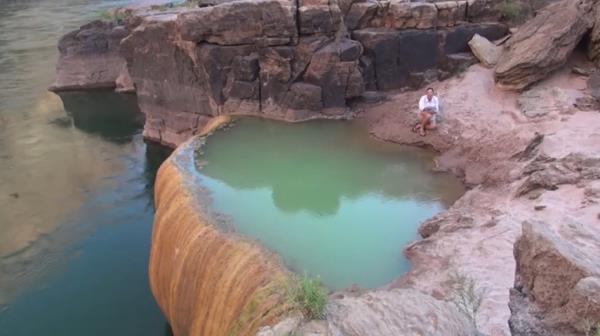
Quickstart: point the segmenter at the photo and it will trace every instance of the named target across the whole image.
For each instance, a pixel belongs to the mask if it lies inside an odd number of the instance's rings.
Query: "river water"
[[[209,137],[198,162],[201,183],[210,193],[211,206],[228,219],[224,225],[259,241],[268,248],[278,253],[292,270],[320,278],[328,288],[338,290],[356,284],[364,288],[373,288],[385,285],[410,268],[401,251],[411,241],[417,239],[417,228],[420,223],[447,208],[464,193],[464,188],[459,180],[451,174],[431,172],[434,154],[420,149],[379,142],[370,137],[365,126],[359,122],[323,121],[293,124],[253,119],[242,119],[232,128]]]
[[[123,5],[128,1],[90,0],[0,0],[0,335],[168,335],[168,327],[149,291],[147,276],[147,264],[153,212],[152,189],[156,168],[169,153],[166,149],[144,144],[141,135],[141,122],[134,96],[122,96],[111,93],[71,93],[61,98],[45,90],[53,81],[57,54],[56,43],[61,36],[109,8]]]

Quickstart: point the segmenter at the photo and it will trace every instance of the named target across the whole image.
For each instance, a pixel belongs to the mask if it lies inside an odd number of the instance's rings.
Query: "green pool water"
[[[208,139],[202,153],[197,156],[201,183],[211,196],[211,208],[226,217],[229,224],[237,231],[258,241],[281,256],[286,265],[296,272],[320,277],[324,284],[334,291],[354,284],[368,288],[382,286],[410,268],[402,253],[403,246],[417,238],[417,228],[421,222],[450,206],[464,191],[460,182],[450,174],[431,172],[433,154],[423,150],[379,142],[369,137],[366,129],[358,122],[323,121],[293,124],[255,119],[244,119],[236,122],[232,128],[218,132]]]

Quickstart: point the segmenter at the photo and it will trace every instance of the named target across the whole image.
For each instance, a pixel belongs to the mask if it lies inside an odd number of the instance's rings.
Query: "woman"
[[[439,103],[438,99],[434,94],[434,89],[430,87],[426,89],[426,94],[421,97],[419,101],[419,121],[413,128],[413,133],[418,131],[421,136],[426,136],[426,130],[432,130],[436,128],[436,116],[439,112]]]

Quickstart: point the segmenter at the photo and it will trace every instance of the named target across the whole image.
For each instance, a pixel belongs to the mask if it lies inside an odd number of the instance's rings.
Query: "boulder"
[[[552,328],[556,332],[565,335],[588,334],[592,328],[597,327],[597,323],[600,322],[600,278],[596,277],[585,277],[577,282],[576,286],[571,291],[568,300],[565,304],[554,311],[544,319],[544,323]]]
[[[116,87],[116,80],[126,66],[125,60],[119,53],[119,43],[130,33],[126,27],[103,21],[93,21],[67,34],[60,39],[58,47],[60,53],[57,68],[57,77],[49,89],[55,92],[72,90],[95,89],[112,89]]]
[[[387,291],[373,291],[357,297],[348,296],[338,299],[332,299],[327,308],[330,331],[335,335],[360,336],[364,335],[377,336],[401,335],[456,336],[466,336],[477,335],[475,328],[451,303],[438,300],[430,296],[413,289],[395,289]]]
[[[499,60],[494,75],[496,81],[502,88],[520,90],[544,78],[550,73],[564,65],[567,59],[584,35],[593,26],[590,18],[591,0],[574,1],[570,0],[561,0],[547,6],[538,12],[536,16],[523,25],[506,44],[507,49]]]
[[[590,35],[588,47],[588,55],[591,60],[595,63],[597,67],[600,67],[600,7],[597,6],[595,10],[594,17],[594,27]]]
[[[515,256],[517,263],[517,270],[523,290],[529,294],[542,311],[549,312],[562,309],[565,303],[569,301],[578,290],[573,291],[580,281],[587,277],[600,277],[600,264],[596,261],[600,260],[600,236],[597,231],[592,229],[570,217],[565,217],[560,227],[556,229],[541,221],[528,221],[523,224],[522,235],[515,245]],[[599,301],[596,305],[600,305]]]
[[[444,42],[443,49],[445,54],[451,54],[465,52],[469,51],[469,41],[477,34],[489,40],[496,40],[505,36],[508,32],[508,28],[505,24],[497,23],[468,23],[444,30],[440,30],[440,32],[444,37],[443,44]]]
[[[296,14],[296,7],[295,2],[284,0],[263,0],[259,1],[238,1],[225,3],[217,6],[205,7],[187,11],[178,15],[176,23],[181,39],[198,43],[203,41],[221,45],[235,45],[246,44],[267,45],[271,46],[289,44],[297,39]]]
[[[483,65],[489,68],[491,68],[495,66],[502,52],[502,48],[496,45],[478,34],[475,34],[473,38],[469,42],[469,46],[472,52]]]

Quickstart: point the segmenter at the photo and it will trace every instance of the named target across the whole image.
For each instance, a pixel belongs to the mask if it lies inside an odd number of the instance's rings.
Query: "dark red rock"
[[[74,90],[107,88],[111,89],[116,87],[116,80],[120,73],[125,67],[125,60],[119,53],[119,42],[130,33],[127,28],[111,23],[100,21],[93,21],[63,36],[59,42],[58,48],[60,53],[57,68],[57,76],[55,81],[49,89],[54,92]]]

